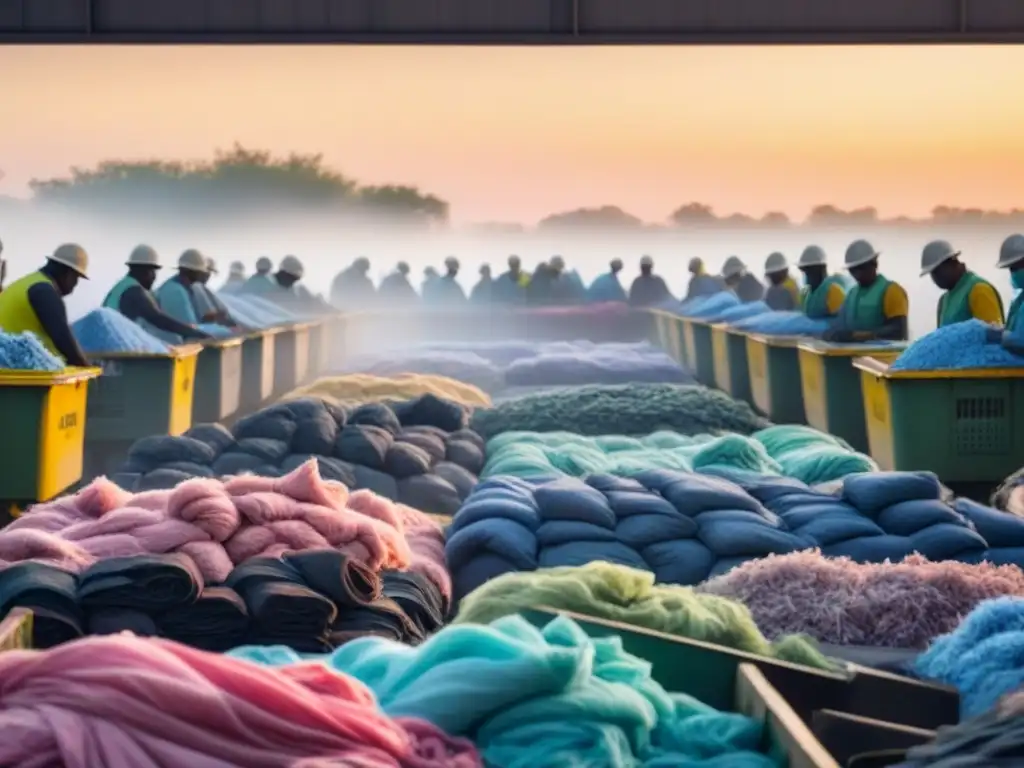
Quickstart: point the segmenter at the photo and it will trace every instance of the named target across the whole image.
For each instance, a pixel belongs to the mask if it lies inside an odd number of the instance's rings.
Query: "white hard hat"
[[[1005,239],[1001,246],[999,259],[997,263],[997,268],[1006,268],[1024,259],[1024,235],[1018,234],[1014,234]]]
[[[456,269],[460,266],[458,259],[453,256],[450,256],[445,259],[444,264],[447,269]]]
[[[955,250],[949,242],[941,240],[937,240],[928,243],[924,248],[922,252],[921,263],[921,277],[929,274],[933,271],[941,264],[950,259],[956,258],[960,256],[961,252]]]
[[[550,260],[549,264],[552,268],[557,269],[564,269],[565,265],[563,258],[559,255],[554,255]]]
[[[729,256],[723,265],[722,272],[723,276],[730,277],[741,275],[746,271],[746,267],[743,261],[738,256]]]
[[[207,272],[210,274],[218,274],[218,269],[217,271],[215,260],[212,258],[207,257],[206,262]]]
[[[145,266],[157,268],[161,267],[158,255],[154,249],[148,245],[140,244],[134,248],[126,262],[126,266]]]
[[[849,245],[845,253],[845,265],[846,269],[852,269],[866,264],[877,258],[880,254],[867,240],[856,240]]]
[[[301,261],[293,255],[287,255],[282,260],[279,267],[279,270],[296,278],[301,279],[304,273],[304,267]]]
[[[230,275],[237,276],[244,275],[245,271],[245,267],[242,261],[234,261],[230,263],[229,273]]]
[[[827,257],[825,252],[820,246],[814,245],[810,245],[803,250],[798,263],[798,267],[802,269],[815,266],[827,266]]]
[[[199,251],[195,249],[188,249],[181,254],[178,261],[178,265],[179,269],[186,269],[201,273],[208,273],[208,268],[207,261]]]
[[[765,264],[765,274],[773,274],[788,269],[788,263],[785,255],[780,252],[772,252],[767,258]]]
[[[273,267],[273,261],[268,257],[264,256],[257,259],[256,264],[255,264],[257,271],[265,272],[270,271]]]
[[[653,267],[654,262],[652,257],[649,255],[643,255],[640,260],[640,266],[643,267],[648,266]]]
[[[83,278],[88,279],[88,256],[85,250],[80,246],[76,244],[63,244],[56,249],[52,255],[47,260],[69,267]]]

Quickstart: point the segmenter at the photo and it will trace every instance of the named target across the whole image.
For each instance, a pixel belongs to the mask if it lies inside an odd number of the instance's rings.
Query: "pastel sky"
[[[586,205],[617,204],[649,220],[662,220],[677,204],[701,199],[721,212],[781,210],[800,218],[819,201],[846,206],[875,205],[886,214],[924,214],[935,204],[1005,208],[1024,205],[1024,47],[765,47],[445,48],[399,47],[4,47],[0,49],[0,194],[27,195],[26,181],[112,157],[205,157],[237,140],[250,147],[319,152],[345,172],[367,183],[411,182],[450,201],[455,221],[534,221],[551,212]]]

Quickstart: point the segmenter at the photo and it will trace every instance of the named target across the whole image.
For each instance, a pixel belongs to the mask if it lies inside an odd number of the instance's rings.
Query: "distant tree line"
[[[106,160],[91,168],[72,168],[66,177],[30,181],[33,205],[68,207],[86,213],[142,218],[161,214],[174,219],[228,219],[266,213],[318,213],[365,218],[374,217],[417,225],[445,225],[449,219],[449,203],[412,185],[364,185],[325,164],[322,155],[293,153],[282,157],[236,144],[231,149],[218,151],[211,160],[191,161],[143,160]],[[793,221],[783,212],[769,212],[759,218],[741,213],[721,215],[706,203],[690,202],[676,208],[663,223],[649,223],[613,204],[550,214],[538,223],[538,231],[582,229],[639,230],[717,228],[862,227],[923,224],[962,225],[1024,225],[1024,210],[997,211],[936,205],[927,219],[883,218],[873,206],[846,210],[827,204],[815,206],[804,221]],[[528,229],[516,223],[490,222],[473,226],[477,233],[507,234]],[[0,210],[14,204],[18,202],[0,198]]]
[[[326,165],[321,154],[294,154],[277,158],[268,151],[248,149],[237,144],[229,150],[217,152],[210,161],[106,160],[91,168],[73,168],[66,177],[31,181],[32,202],[43,206],[58,205],[89,213],[129,217],[159,214],[183,218],[228,218],[268,212],[306,212],[358,216],[374,216],[431,224],[448,222],[449,203],[410,185],[363,185]]]
[[[720,216],[709,204],[690,202],[675,209],[664,223],[648,223],[618,207],[610,205],[588,208],[582,208],[550,215],[540,221],[538,227],[542,230],[587,229],[673,229],[722,228],[726,229],[747,228],[779,229],[804,226],[816,228],[843,227],[907,226],[916,224],[975,225],[1024,224],[1024,209],[1014,209],[1007,211],[994,211],[977,208],[962,208],[942,205],[933,208],[929,217],[916,219],[905,216],[883,218],[873,206],[846,210],[827,204],[815,206],[804,221],[793,221],[786,213],[775,211],[756,217],[741,213]]]

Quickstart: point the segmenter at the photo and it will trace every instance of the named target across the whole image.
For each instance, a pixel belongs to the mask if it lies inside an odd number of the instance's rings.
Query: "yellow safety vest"
[[[28,294],[30,288],[41,283],[51,282],[47,276],[37,271],[24,276],[7,287],[0,294],[0,330],[10,333],[32,332],[51,353],[63,359],[50,337],[45,331],[29,301]]]

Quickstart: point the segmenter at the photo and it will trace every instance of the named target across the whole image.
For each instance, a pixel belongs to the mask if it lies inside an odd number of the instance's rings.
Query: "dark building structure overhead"
[[[1024,41],[1024,0],[0,0],[0,41],[8,43],[289,43],[530,44],[570,45],[577,44],[908,43],[987,43]]]

